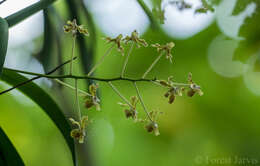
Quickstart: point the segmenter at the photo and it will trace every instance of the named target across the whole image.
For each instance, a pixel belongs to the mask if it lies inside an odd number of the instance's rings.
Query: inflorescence
[[[156,135],[159,135],[158,117],[163,112],[155,111],[149,111],[146,106],[143,100],[139,89],[137,85],[137,82],[145,81],[159,85],[167,89],[164,95],[168,100],[168,104],[172,104],[175,100],[176,96],[182,96],[184,92],[190,97],[194,96],[197,93],[203,95],[201,88],[192,79],[191,73],[189,73],[187,83],[178,83],[173,81],[173,77],[171,76],[166,80],[149,79],[145,77],[151,71],[163,55],[172,63],[172,56],[171,52],[175,45],[172,41],[165,44],[151,44],[150,46],[156,48],[159,53],[159,55],[146,70],[141,78],[137,79],[124,77],[124,75],[129,58],[135,46],[138,48],[142,46],[147,48],[149,45],[145,40],[140,38],[137,31],[135,29],[130,36],[125,37],[121,34],[114,38],[106,37],[107,42],[111,44],[110,48],[105,53],[87,74],[83,76],[77,76],[73,75],[73,67],[72,65],[75,59],[74,55],[75,39],[79,33],[89,37],[88,30],[81,25],[77,25],[75,18],[73,21],[68,21],[66,25],[63,28],[65,33],[69,33],[72,34],[73,39],[71,60],[69,61],[70,65],[70,73],[67,75],[57,75],[57,76],[46,74],[41,74],[11,69],[17,72],[32,75],[36,75],[37,79],[43,77],[54,80],[62,85],[75,90],[76,94],[77,110],[78,116],[76,120],[68,118],[72,125],[76,127],[71,132],[71,136],[80,143],[83,143],[86,135],[86,128],[89,122],[88,116],[81,116],[80,106],[78,98],[78,93],[80,93],[84,96],[85,102],[85,108],[89,109],[93,107],[97,110],[101,110],[100,103],[100,99],[97,94],[97,91],[99,87],[96,83],[89,85],[88,92],[78,89],[78,79],[85,79],[106,82],[111,88],[123,101],[118,104],[124,107],[124,113],[127,119],[133,119],[134,122],[144,123],[144,126],[147,131]],[[125,54],[123,45],[126,45],[130,43],[130,48],[126,55],[122,70],[120,77],[107,79],[103,78],[92,77],[91,75],[109,54],[114,47],[123,55]],[[112,83],[113,81],[117,81],[122,80],[132,82],[137,94],[133,96],[129,99],[131,100],[126,99],[116,87]],[[69,78],[75,80],[75,87],[60,80],[60,78]],[[140,103],[145,113],[145,118],[139,117],[137,106]],[[65,63],[59,66],[62,67]]]

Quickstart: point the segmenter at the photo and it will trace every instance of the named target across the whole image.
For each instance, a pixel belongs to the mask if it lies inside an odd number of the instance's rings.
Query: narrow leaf
[[[37,56],[37,58],[42,64],[44,68],[45,72],[50,70],[50,69],[52,62],[52,55],[55,43],[54,40],[54,29],[51,23],[49,11],[49,9],[47,8],[43,10],[44,24],[44,30],[43,41],[43,45],[41,50]]]
[[[54,2],[55,1],[57,0],[40,0],[39,2],[35,3],[30,6],[23,9],[7,17],[6,18],[7,21],[9,25],[9,27],[11,27],[22,21],[32,15],[43,9],[44,9]]]
[[[1,127],[0,128],[0,165],[7,166],[23,166],[25,165],[23,161],[13,145],[6,134],[5,133]]]
[[[8,42],[8,24],[6,20],[0,17],[0,77],[2,73],[2,70],[5,60],[7,50]]]
[[[19,90],[30,98],[41,107],[44,112],[48,115],[58,128],[63,135],[69,147],[72,154],[73,162],[75,163],[74,140],[70,137],[70,133],[71,129],[70,125],[59,106],[56,103],[46,92],[33,82],[31,82],[27,84],[18,88],[18,90]],[[1,79],[7,83],[14,86],[22,82],[24,82],[28,80],[27,78],[13,71],[4,68],[3,71]]]

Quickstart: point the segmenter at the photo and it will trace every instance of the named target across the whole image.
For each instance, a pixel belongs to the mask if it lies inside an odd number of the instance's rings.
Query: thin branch
[[[98,62],[91,70],[87,75],[88,76],[90,76],[96,69],[104,60],[107,55],[109,55],[109,53],[110,53],[112,49],[115,45],[113,44],[106,52],[101,58]]]
[[[67,87],[73,90],[76,90],[76,88],[58,79],[55,79],[53,80],[61,84],[62,85]],[[90,94],[80,89],[78,89],[78,92],[82,93],[83,95],[92,96]]]
[[[109,81],[108,83],[110,86],[114,91],[115,92],[117,93],[119,97],[123,100],[132,108],[133,108],[133,107],[129,101],[123,96],[113,84]]]
[[[190,84],[182,83],[172,82],[172,85],[177,86],[190,86]],[[155,81],[152,81],[153,84],[154,82],[154,84],[165,88],[169,88],[167,87],[166,87]]]
[[[143,108],[149,119],[153,122],[153,121],[146,107],[140,94],[140,92],[136,84],[136,82],[133,82],[135,88],[139,99]]]
[[[74,57],[75,44],[76,40],[76,36],[77,35],[73,36],[73,40],[72,51],[71,56],[70,69],[70,75],[72,75],[73,71],[73,61],[72,61]]]
[[[142,78],[145,78],[147,74],[151,71],[155,64],[159,61],[163,54],[163,51],[154,61],[143,75]]]
[[[90,76],[97,68],[104,60],[106,56],[108,56],[112,49],[115,45],[113,44],[106,52],[100,59],[97,64],[93,67],[87,75]]]
[[[78,81],[79,80],[75,79],[75,90],[76,94],[75,92],[76,100],[76,102],[78,114],[79,121],[81,121],[81,114],[79,101],[78,96]]]
[[[1,92],[0,91],[0,95],[1,95],[10,91],[26,84],[38,79],[42,77],[43,76],[39,76],[39,75],[35,77],[26,81],[16,85],[11,88],[8,89]],[[45,74],[48,75],[49,75],[55,72],[62,67],[67,64],[71,62],[71,60],[69,60],[61,64],[49,72]],[[74,57],[73,61],[74,60],[78,57]]]
[[[123,77],[127,64],[131,53],[134,47],[135,43],[133,41],[130,47],[130,49],[126,57],[123,68],[122,67],[121,77]]]

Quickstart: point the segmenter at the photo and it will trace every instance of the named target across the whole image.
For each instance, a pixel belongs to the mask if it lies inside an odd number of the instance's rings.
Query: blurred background
[[[164,113],[159,120],[160,137],[146,132],[143,126],[125,118],[123,110],[117,103],[121,100],[106,83],[100,83],[101,111],[84,109],[84,98],[80,98],[83,114],[94,120],[87,128],[86,150],[82,152],[84,158],[93,165],[108,166],[129,166],[158,165],[162,166],[221,165],[233,166],[238,165],[260,165],[260,127],[259,123],[260,115],[260,19],[259,0],[221,0],[212,2],[214,10],[201,13],[196,11],[203,3],[199,0],[184,0],[192,7],[183,10],[172,1],[164,0],[159,4],[164,11],[164,24],[160,24],[160,30],[151,29],[151,22],[136,0],[85,0],[84,3],[95,25],[94,39],[86,42],[88,49],[93,51],[93,61],[89,58],[85,63],[96,63],[109,47],[102,38],[106,36],[114,37],[119,34],[130,35],[135,28],[148,43],[165,43],[173,41],[176,45],[173,51],[173,64],[163,57],[147,77],[151,78],[155,76],[159,79],[167,79],[171,74],[176,82],[185,82],[189,72],[192,72],[194,81],[199,84],[204,92],[204,96],[185,97],[177,97],[175,102],[171,106],[163,95],[165,91],[160,87],[147,83],[138,83],[145,102],[149,110],[160,110]],[[14,90],[9,93],[0,96],[0,124],[18,150],[26,165],[31,166],[72,166],[72,161],[70,152],[60,132],[46,114],[31,100],[18,91]],[[58,0],[49,11],[56,11],[56,15],[49,15],[56,30],[51,37],[59,37],[61,41],[50,42],[48,57],[42,59],[41,49],[44,42],[44,13],[40,12],[10,29],[8,52],[5,67],[42,73],[56,66],[61,61],[69,60],[72,44],[70,35],[63,34],[62,27],[69,18],[65,1]],[[158,54],[154,48],[147,48],[135,48],[131,56],[127,67],[126,76],[139,79]],[[64,109],[65,115],[69,117],[75,106],[74,92],[69,89],[61,88],[49,80],[41,79],[35,82],[45,89]],[[94,75],[98,77],[111,78],[120,74],[124,58],[114,49]],[[8,0],[0,5],[0,16],[5,17],[38,1],[35,0]],[[130,83],[120,81],[113,84],[128,98],[136,93]],[[78,59],[75,63],[77,74],[85,74],[82,59]],[[151,11],[159,2],[146,0],[145,3]],[[1,91],[11,86],[0,82]],[[86,89],[86,82],[81,80],[80,85],[81,89]],[[88,29],[89,21],[82,18],[82,22]],[[144,116],[142,108],[138,105],[139,113]],[[74,81],[64,80],[72,86]],[[79,15],[85,15],[78,7]],[[76,52],[80,50],[77,44]],[[125,46],[126,52],[130,46]],[[67,66],[64,72],[69,71]]]

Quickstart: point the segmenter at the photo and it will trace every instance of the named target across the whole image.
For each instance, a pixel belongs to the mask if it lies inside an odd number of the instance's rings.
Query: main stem
[[[146,107],[140,94],[140,92],[137,86],[136,82],[133,82],[135,88],[139,99],[143,108],[149,119],[153,122],[153,121]]]
[[[143,75],[142,78],[145,78],[146,76],[152,69],[158,61],[159,61],[163,54],[163,52],[160,53],[160,54],[154,61]]]
[[[109,55],[112,49],[115,45],[114,43],[106,52],[101,58],[98,62],[90,71],[87,75],[88,76],[90,76],[96,69],[104,60],[107,55]]]
[[[129,51],[127,55],[122,69],[121,76],[122,77],[123,77],[127,64],[131,53],[134,47],[135,43],[133,41],[130,47]]]
[[[75,47],[76,35],[74,35],[73,38],[72,51],[71,57],[70,68],[70,75],[72,75],[73,71],[73,63],[74,53]]]
[[[145,82],[149,82],[157,80],[155,79],[146,79],[140,78],[138,79],[122,77],[108,78],[100,78],[88,76],[83,76],[67,75],[48,75],[44,74],[36,73],[25,71],[13,69],[7,68],[5,68],[5,69],[16,72],[30,75],[39,76],[39,78],[47,78],[52,79],[67,78],[80,79],[84,79],[100,81],[106,82],[113,81],[126,80],[124,81],[138,82],[140,81]]]

